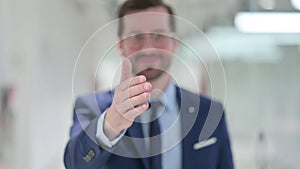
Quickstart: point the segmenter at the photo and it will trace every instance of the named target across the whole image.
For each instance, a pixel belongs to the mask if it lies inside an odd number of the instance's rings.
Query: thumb
[[[130,60],[126,58],[123,58],[122,63],[122,69],[121,78],[121,82],[126,80],[130,78],[131,76],[132,67],[131,64]]]

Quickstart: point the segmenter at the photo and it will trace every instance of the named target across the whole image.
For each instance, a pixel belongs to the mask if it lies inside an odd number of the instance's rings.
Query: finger
[[[139,84],[146,82],[146,77],[142,75],[134,77],[133,77],[126,80],[119,84],[121,85],[119,86],[120,90],[124,91],[128,89],[129,87]]]
[[[149,99],[150,95],[150,93],[149,92],[145,92],[141,94],[133,97],[126,100],[120,105],[124,113],[125,112],[126,112],[130,110],[131,109],[133,109],[142,104],[148,99]]]
[[[132,109],[125,114],[125,118],[127,118],[129,120],[134,121],[134,119],[140,115],[148,109],[149,105],[150,104],[146,102],[142,104],[133,109]]]
[[[147,82],[146,82],[144,83],[143,83],[133,86],[130,87],[123,92],[120,98],[120,101],[123,101],[127,99],[138,95],[143,93],[144,92],[150,92],[152,88],[152,87],[151,83]]]
[[[128,87],[128,92],[127,92],[129,96],[130,99],[132,97],[138,95],[144,92],[150,92],[152,88],[152,86],[150,82],[146,82],[144,83],[130,87],[129,89]]]
[[[123,58],[122,63],[122,69],[121,78],[121,82],[126,80],[130,78],[131,76],[132,67],[129,59],[125,58]]]

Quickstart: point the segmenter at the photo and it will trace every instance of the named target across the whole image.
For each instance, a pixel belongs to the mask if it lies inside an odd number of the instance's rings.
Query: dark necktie
[[[162,169],[161,158],[161,153],[160,155],[161,149],[161,138],[160,134],[161,132],[159,123],[158,118],[157,118],[159,114],[158,109],[161,105],[161,102],[156,101],[151,103],[151,119],[154,120],[150,122],[150,131],[149,136],[152,137],[159,135],[157,136],[159,137],[151,138],[150,141],[150,153],[153,154],[153,153],[157,154],[159,154],[151,157],[150,158],[150,168],[153,169]]]

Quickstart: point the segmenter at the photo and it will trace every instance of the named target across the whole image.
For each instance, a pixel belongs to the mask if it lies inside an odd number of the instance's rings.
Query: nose
[[[143,50],[144,49],[154,48],[154,41],[150,33],[146,33],[144,36],[143,46]]]
[[[143,51],[144,55],[152,56],[153,54],[156,50],[155,46],[155,42],[151,35],[152,34],[145,34],[144,41],[143,41],[141,50]]]

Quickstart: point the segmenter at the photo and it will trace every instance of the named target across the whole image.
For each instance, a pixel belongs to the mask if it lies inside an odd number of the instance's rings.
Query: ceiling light
[[[300,10],[300,0],[291,0],[291,5],[292,3],[293,7],[299,10]]]
[[[300,33],[300,13],[287,13],[265,12],[240,12],[242,13],[238,13],[235,17],[235,25],[238,30],[242,32],[253,33]]]

